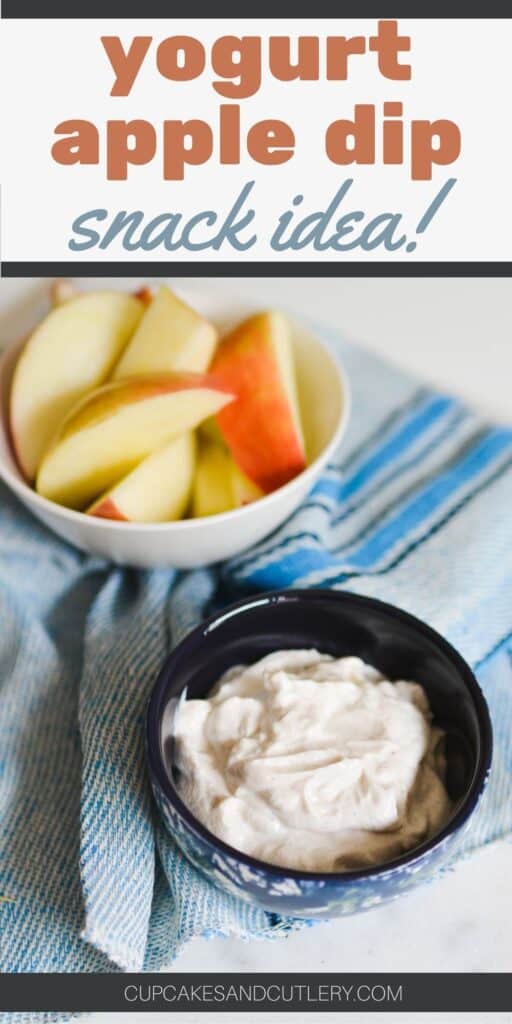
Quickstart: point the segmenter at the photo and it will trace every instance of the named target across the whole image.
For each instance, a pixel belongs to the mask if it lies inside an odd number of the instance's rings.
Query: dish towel
[[[252,909],[213,888],[188,864],[162,828],[151,799],[144,763],[143,725],[147,697],[168,650],[207,613],[250,592],[293,586],[344,588],[390,601],[421,617],[449,638],[475,668],[491,709],[495,738],[493,777],[466,840],[466,852],[512,830],[512,662],[512,430],[488,425],[456,399],[432,392],[369,353],[317,328],[342,359],[352,386],[353,410],[349,430],[340,450],[299,510],[271,537],[226,564],[187,573],[122,569],[77,551],[47,531],[3,488],[0,495],[0,894],[12,901],[0,903],[0,971],[83,972],[155,970],[168,967],[192,936],[229,935],[254,938],[272,938],[305,924]]]

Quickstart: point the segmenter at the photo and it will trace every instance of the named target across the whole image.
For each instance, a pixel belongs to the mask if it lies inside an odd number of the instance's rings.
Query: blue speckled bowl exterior
[[[153,791],[167,829],[189,861],[213,884],[234,896],[279,915],[314,919],[329,918],[357,913],[394,900],[434,877],[453,855],[462,836],[469,826],[469,822],[447,835],[432,848],[421,855],[395,867],[376,870],[360,878],[340,874],[311,879],[297,877],[297,873],[244,863],[235,851],[229,855],[196,831],[170,802],[158,783],[153,778]]]
[[[213,884],[231,895],[279,915],[306,918],[327,918],[356,913],[393,900],[435,877],[454,855],[464,835],[471,825],[471,817],[483,793],[490,769],[492,742],[489,716],[483,696],[469,669],[455,651],[427,627],[394,608],[372,600],[344,593],[323,591],[345,601],[352,599],[364,613],[364,602],[388,611],[394,616],[418,627],[452,656],[456,667],[462,669],[476,699],[479,736],[479,756],[470,785],[453,817],[437,837],[381,867],[335,874],[305,873],[265,864],[246,856],[227,846],[206,830],[183,804],[166,770],[160,741],[162,710],[176,654],[183,645],[190,645],[189,652],[207,634],[216,620],[209,620],[187,637],[172,654],[158,680],[149,705],[147,729],[147,751],[150,776],[155,799],[167,829],[189,861]],[[319,591],[293,591],[265,596],[269,601],[288,600],[295,594],[307,605],[308,596]],[[243,610],[248,601],[232,607]]]

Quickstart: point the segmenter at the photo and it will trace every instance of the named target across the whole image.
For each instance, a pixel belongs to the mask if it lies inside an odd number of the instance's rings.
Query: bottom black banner
[[[512,987],[510,975],[505,973],[379,974],[309,974],[295,973],[277,974],[172,973],[168,974],[25,974],[3,975],[0,979],[0,1011],[147,1011],[178,1010],[182,1013],[188,1011],[351,1011],[440,1011],[449,1012],[508,1011],[512,1009]]]

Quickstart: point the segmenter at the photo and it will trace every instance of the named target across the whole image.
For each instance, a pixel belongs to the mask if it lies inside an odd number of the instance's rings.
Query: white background
[[[203,287],[222,289],[228,300],[230,295],[245,296],[263,306],[283,306],[297,313],[338,328],[350,340],[361,343],[434,384],[459,395],[490,416],[512,421],[512,279],[402,279],[398,278],[316,279],[213,279],[195,283],[200,292]],[[0,320],[0,343],[15,337],[18,326],[20,304],[27,304],[27,330],[32,322],[33,295],[47,295],[47,283],[41,280],[4,280],[0,282],[3,316]],[[194,279],[176,279],[175,285],[194,291]]]
[[[297,135],[296,157],[284,165],[265,168],[246,158],[240,167],[219,167],[216,156],[203,166],[190,169],[184,183],[163,183],[160,159],[131,171],[128,182],[105,182],[104,145],[100,167],[61,167],[50,158],[56,123],[68,118],[86,118],[103,127],[109,118],[144,118],[158,125],[165,119],[199,117],[215,124],[219,103],[226,102],[212,89],[209,69],[196,81],[176,85],[159,76],[155,62],[155,45],[167,35],[181,33],[199,35],[206,46],[223,33],[258,34],[290,34],[290,21],[224,20],[167,21],[10,21],[2,23],[1,89],[8,101],[2,102],[2,256],[5,261],[69,259],[67,244],[73,219],[82,211],[103,206],[111,211],[141,209],[151,216],[171,209],[190,214],[213,205],[226,213],[244,181],[256,178],[255,200],[260,246],[238,256],[231,249],[196,254],[178,253],[179,259],[281,259],[263,244],[278,216],[298,191],[305,193],[304,212],[324,208],[343,180],[353,174],[356,180],[347,209],[361,206],[373,214],[388,210],[405,210],[408,235],[445,179],[456,175],[458,184],[411,255],[374,250],[362,259],[453,260],[505,260],[510,257],[512,210],[510,195],[511,134],[509,130],[509,104],[512,87],[512,20],[399,20],[400,32],[412,37],[411,61],[414,74],[410,82],[389,81],[378,73],[375,53],[352,58],[348,82],[279,83],[267,75],[257,96],[242,100],[242,122],[247,127],[261,118],[274,117],[290,122]],[[462,155],[455,164],[434,169],[433,182],[411,182],[408,167],[335,168],[322,153],[325,127],[336,118],[352,116],[354,103],[381,103],[402,100],[405,118],[450,118],[459,124],[463,138]],[[119,34],[126,47],[135,33],[152,35],[155,40],[129,98],[110,98],[113,73],[99,38],[102,34]],[[372,20],[309,21],[293,20],[293,34],[372,34],[377,24]],[[118,246],[107,251],[89,250],[74,257],[84,259],[164,259],[167,253],[128,253]],[[345,257],[306,249],[294,258],[361,258],[356,249]]]

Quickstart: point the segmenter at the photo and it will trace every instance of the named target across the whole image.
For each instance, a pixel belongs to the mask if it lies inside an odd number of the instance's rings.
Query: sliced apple
[[[238,508],[244,506],[253,502],[264,496],[262,489],[246,476],[235,463],[232,457],[230,457],[230,473],[233,507]]]
[[[21,468],[27,479],[33,480],[44,451],[65,416],[83,395],[105,381],[142,316],[143,306],[138,299],[125,293],[105,291],[86,293],[70,298],[52,310],[31,335],[23,349],[15,370],[11,392],[10,413],[11,434],[16,455]]]
[[[154,297],[154,293],[153,289],[148,286],[143,286],[133,293],[143,304],[147,308],[152,302]]]
[[[128,522],[163,522],[179,520],[183,517],[189,503],[195,466],[196,439],[194,433],[189,431],[151,454],[114,487],[95,502],[88,510],[89,515]]]
[[[73,282],[67,279],[61,279],[53,282],[50,289],[50,299],[52,307],[56,307],[62,305],[78,295],[79,291],[76,287]]]
[[[217,333],[212,325],[182,301],[165,286],[161,286],[155,296],[149,304],[136,332],[115,369],[113,377],[119,379],[144,373],[157,373],[182,370],[203,372],[208,368],[216,345]]]
[[[193,487],[192,502],[192,513],[194,517],[210,516],[230,510],[234,507],[230,471],[230,455],[223,447],[203,440],[201,444]]]
[[[199,432],[202,439],[212,442],[226,448],[226,446],[218,425],[214,417],[211,417],[204,421],[199,428]]]
[[[202,420],[218,411],[234,398],[205,375],[177,373],[142,377],[111,383],[101,388],[80,402],[67,417],[42,462],[38,473],[36,486],[39,493],[55,502],[79,509],[87,505],[102,492],[110,488],[157,448],[198,425]]]
[[[66,302],[80,294],[80,290],[73,281],[66,279],[58,279],[52,283],[50,290],[50,298],[52,307],[58,306]],[[154,291],[148,286],[143,286],[132,293],[134,297],[141,301],[144,307],[148,307],[154,296]]]
[[[225,447],[202,438],[193,487],[192,502],[192,514],[196,517],[208,516],[229,511],[251,502],[263,496],[263,492],[242,473]]]
[[[304,469],[306,461],[298,404],[290,329],[287,320],[279,312],[258,314],[246,321],[220,342],[212,364],[212,372],[220,385],[232,391],[238,398],[230,408],[226,408],[215,418],[222,435],[240,469],[266,493],[286,483]]]

